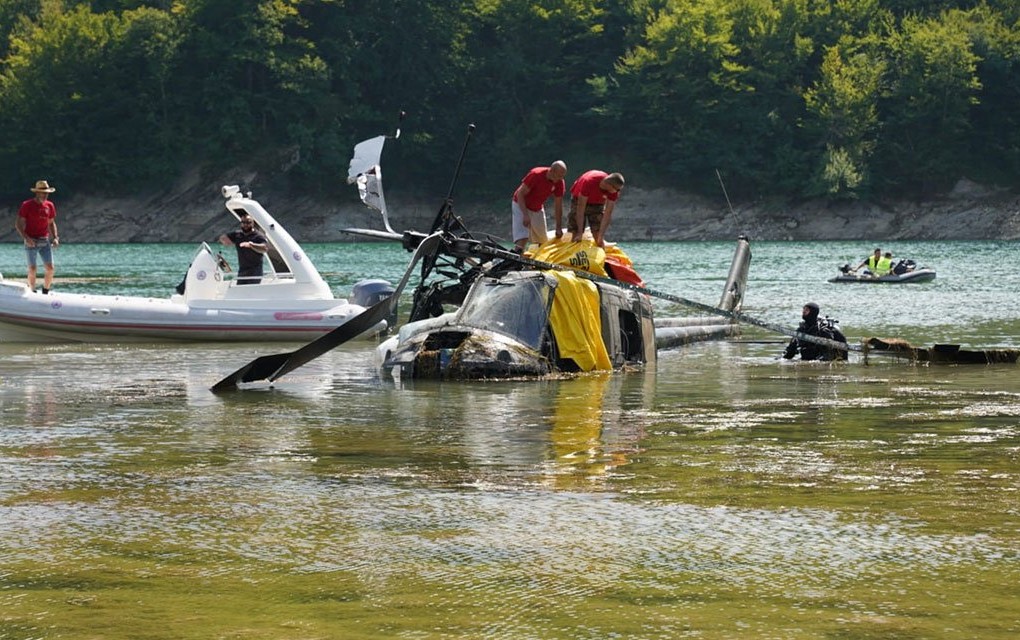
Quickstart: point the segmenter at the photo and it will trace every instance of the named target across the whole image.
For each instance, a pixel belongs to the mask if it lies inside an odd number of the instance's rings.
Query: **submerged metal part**
[[[738,324],[725,321],[719,318],[698,318],[694,320],[705,320],[705,323],[695,323],[671,326],[657,326],[655,330],[655,344],[660,349],[666,349],[709,340],[717,340],[739,335],[740,329]]]
[[[738,241],[725,286],[718,307],[726,311],[735,312],[740,312],[746,287],[751,257],[750,243],[747,237],[742,235],[738,237]]]

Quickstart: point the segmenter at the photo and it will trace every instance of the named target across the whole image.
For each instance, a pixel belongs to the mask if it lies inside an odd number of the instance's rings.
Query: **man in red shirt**
[[[512,196],[512,230],[515,246],[522,251],[529,241],[540,244],[546,241],[548,237],[544,208],[544,204],[551,194],[554,198],[554,212],[557,239],[563,234],[560,228],[562,216],[562,200],[565,193],[565,184],[564,179],[567,169],[566,164],[558,159],[548,167],[535,167],[526,174]]]
[[[599,170],[591,170],[581,175],[571,187],[572,200],[571,211],[568,221],[568,230],[572,235],[572,241],[576,242],[581,240],[585,227],[586,220],[597,246],[604,247],[604,235],[610,224],[615,204],[624,185],[624,177],[619,173],[608,174]]]
[[[56,222],[56,209],[54,204],[48,200],[49,194],[55,191],[46,180],[39,180],[31,190],[36,194],[34,198],[24,201],[20,206],[15,225],[16,230],[22,238],[26,249],[28,264],[27,276],[29,288],[35,292],[37,268],[37,256],[42,258],[45,271],[42,293],[48,294],[52,286],[54,271],[52,249],[60,246]]]

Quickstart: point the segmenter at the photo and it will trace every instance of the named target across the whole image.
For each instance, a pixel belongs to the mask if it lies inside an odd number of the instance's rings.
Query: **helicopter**
[[[296,351],[257,358],[214,385],[213,391],[232,389],[241,383],[276,379],[375,326],[381,320],[394,318],[401,295],[417,268],[418,284],[414,287],[408,321],[376,348],[377,364],[384,374],[399,378],[464,379],[526,377],[653,365],[658,350],[702,340],[722,339],[739,333],[738,317],[745,290],[751,255],[749,238],[740,236],[719,305],[710,306],[644,287],[626,258],[586,240],[566,248],[567,257],[553,262],[544,260],[542,252],[521,254],[503,246],[497,237],[470,231],[453,209],[453,193],[474,128],[471,124],[448,192],[428,232],[412,231],[396,232],[390,224],[383,191],[381,157],[386,140],[399,138],[399,127],[394,136],[378,136],[357,144],[348,170],[348,183],[357,185],[362,202],[380,213],[384,229],[345,229],[346,233],[399,242],[412,255],[404,274],[395,286],[381,280],[352,296],[354,302],[368,307],[363,313]],[[666,299],[700,310],[705,315],[655,322],[652,298]]]

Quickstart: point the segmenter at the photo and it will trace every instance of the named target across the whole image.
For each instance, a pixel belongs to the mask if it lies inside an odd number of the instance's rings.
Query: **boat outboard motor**
[[[916,270],[916,261],[909,259],[901,259],[895,266],[891,272],[898,275]]]
[[[392,296],[395,290],[394,286],[387,281],[380,279],[368,279],[357,282],[353,287],[352,290],[351,302],[367,308]],[[390,316],[386,318],[389,329],[395,328],[397,321],[397,317],[396,306]]]

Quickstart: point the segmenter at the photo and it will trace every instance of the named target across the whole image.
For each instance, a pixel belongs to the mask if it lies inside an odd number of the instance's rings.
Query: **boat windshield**
[[[477,282],[461,309],[457,324],[494,331],[509,336],[539,351],[548,321],[548,311],[551,289],[543,275],[522,279],[504,281],[485,279]]]

